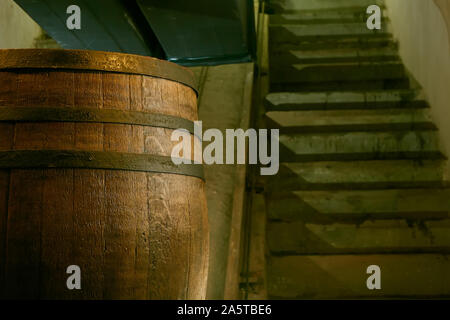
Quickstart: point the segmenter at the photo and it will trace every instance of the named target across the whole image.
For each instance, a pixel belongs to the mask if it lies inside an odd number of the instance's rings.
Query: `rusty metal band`
[[[86,122],[105,123],[124,124],[148,126],[159,127],[171,129],[185,129],[194,135],[194,123],[187,119],[168,115],[148,113],[146,112],[106,109],[82,108],[72,108],[68,107],[64,108],[48,107],[4,107],[0,106],[0,122]]]
[[[204,179],[203,168],[201,164],[183,164],[177,165],[173,163],[171,157],[143,154],[122,153],[114,152],[92,151],[72,151],[50,150],[17,150],[13,151],[0,151],[0,169],[52,169],[57,168],[118,170],[163,173],[183,175]]]
[[[130,74],[135,74],[149,76],[175,81],[190,87],[198,94],[195,79],[192,72],[188,69],[170,62],[150,57],[122,53],[87,50],[44,49],[5,49],[0,51],[0,69],[61,69],[95,71],[112,72]]]

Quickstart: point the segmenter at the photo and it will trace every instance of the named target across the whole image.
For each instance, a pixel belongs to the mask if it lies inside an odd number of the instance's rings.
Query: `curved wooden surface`
[[[5,298],[84,299],[205,299],[208,262],[208,232],[206,203],[203,180],[197,177],[177,174],[125,170],[72,168],[0,169],[0,292]],[[66,110],[79,107],[130,112],[140,112],[178,117],[193,121],[197,120],[196,93],[192,88],[180,82],[139,74],[74,69],[58,66],[63,69],[32,68],[0,70],[0,108],[60,108]],[[161,156],[169,157],[174,143],[169,140],[173,129],[137,124],[58,121],[40,121],[0,122],[0,152],[13,151],[39,151],[96,152]],[[66,268],[70,265],[78,265],[81,269],[81,290],[68,290]],[[40,57],[45,57],[46,50],[41,50]],[[193,158],[192,154],[183,156]]]
[[[193,74],[189,69],[182,67],[170,62],[150,57],[122,53],[85,50],[43,49],[7,49],[5,50],[0,50],[0,69],[6,70],[15,69],[61,69],[101,71],[145,75],[175,81],[186,85],[197,91]]]

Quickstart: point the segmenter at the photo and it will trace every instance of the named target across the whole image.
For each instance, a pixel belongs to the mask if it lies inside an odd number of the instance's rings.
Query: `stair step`
[[[288,82],[270,83],[270,92],[313,92],[336,91],[369,91],[392,90],[404,90],[411,89],[409,78],[405,77],[404,78],[392,79],[367,80],[365,81],[347,81],[315,82]]]
[[[302,111],[273,111],[267,112],[265,116],[266,122],[268,128],[279,128],[281,133],[294,133],[303,132],[307,133],[322,132],[380,131],[409,130],[429,129],[430,130],[437,129],[433,122],[428,109],[406,109],[399,109],[350,110]]]
[[[346,10],[311,10],[299,11],[294,13],[284,14],[275,14],[269,16],[269,25],[305,24],[320,24],[353,23],[366,23],[368,16],[365,9],[359,8],[351,8]],[[383,20],[388,20],[384,17],[382,17]]]
[[[323,223],[364,221],[374,219],[427,219],[448,218],[450,211],[450,188],[435,188],[433,189],[397,189],[375,190],[344,190],[310,191],[275,192],[266,194],[267,212],[269,220],[290,221],[304,220],[302,221]]]
[[[329,63],[325,64],[321,63],[313,64],[296,64],[284,67],[278,66],[274,66],[270,78],[272,84],[278,84],[295,83],[300,85],[305,84],[309,84],[333,82],[347,82],[382,81],[402,79],[407,79],[403,64],[398,62],[375,62],[371,63],[347,62],[343,63]]]
[[[285,25],[273,25],[269,27],[269,41],[271,46],[281,43],[286,43],[313,42],[322,40],[326,40],[334,42],[341,42],[349,41],[346,39],[357,39],[380,38],[391,36],[389,23],[383,22],[380,30],[370,30],[365,23],[347,23],[325,24],[315,24],[293,25],[289,24]]]
[[[371,161],[345,161],[286,163],[281,163],[278,174],[274,176],[269,176],[265,178],[265,190],[269,192],[273,190],[280,191],[305,190],[327,190],[346,189],[353,190],[376,189],[442,187],[446,185],[442,180],[446,169],[447,162],[442,160],[423,160],[419,161],[411,160],[375,160]]]
[[[304,51],[323,50],[348,49],[364,49],[379,48],[392,47],[397,48],[398,44],[394,40],[391,34],[384,34],[377,37],[354,37],[334,39],[333,38],[329,39],[324,38],[299,40],[300,39],[290,42],[277,42],[269,43],[269,51],[271,55],[280,52],[286,52],[290,50],[306,50]]]
[[[335,224],[327,225],[311,223],[306,223],[302,221],[290,222],[269,222],[267,228],[267,239],[270,252],[274,255],[296,255],[319,254],[363,254],[386,253],[416,253],[421,252],[450,253],[450,220],[426,221],[414,224],[403,220],[381,220],[377,221],[367,221],[359,225],[343,224]]]
[[[268,263],[268,287],[269,299],[297,299],[306,298],[310,299],[337,298],[341,299],[348,298],[415,298],[446,297],[450,296],[450,256],[442,254],[388,254],[384,255],[338,255],[270,257]],[[368,278],[367,267],[375,264],[381,268],[381,290],[368,290],[366,283]]]
[[[344,0],[346,1],[338,0],[304,0],[300,1],[290,0],[277,1],[271,0],[270,3],[270,7],[276,12],[291,12],[295,11],[316,10],[337,10],[341,11],[358,9],[365,12],[367,7],[374,4],[378,5],[383,8],[383,1],[379,0]]]
[[[439,159],[444,157],[440,151],[438,137],[435,131],[429,130],[423,130],[419,131],[372,132],[321,133],[307,134],[282,134],[279,139],[280,145],[280,162],[323,161],[352,160],[408,159]]]
[[[288,66],[298,64],[308,64],[331,63],[360,62],[358,63],[371,62],[398,62],[399,58],[396,47],[386,47],[384,48],[354,49],[341,48],[326,50],[291,50],[283,52],[274,52],[270,58],[271,65],[281,66]]]
[[[270,111],[310,110],[356,109],[389,108],[423,108],[427,107],[427,103],[422,99],[417,99],[419,94],[416,90],[397,90],[395,91],[363,92],[324,92],[310,93],[288,92],[276,92],[268,94],[265,99],[265,106]]]
[[[346,62],[348,63],[310,64],[298,64],[286,67],[275,67],[271,73],[270,79],[272,83],[296,83],[300,84],[307,83],[334,82],[340,82],[383,81],[393,79],[402,79],[406,78],[405,69],[402,63],[398,62],[365,63],[353,62],[354,63]]]

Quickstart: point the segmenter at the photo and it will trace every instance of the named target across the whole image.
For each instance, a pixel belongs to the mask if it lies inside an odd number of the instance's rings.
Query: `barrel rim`
[[[184,67],[171,62],[151,57],[125,53],[90,50],[68,49],[0,49],[0,70],[17,69],[55,69],[78,70],[110,72],[141,75],[155,77],[178,82],[193,89],[198,96],[198,91],[192,71]]]

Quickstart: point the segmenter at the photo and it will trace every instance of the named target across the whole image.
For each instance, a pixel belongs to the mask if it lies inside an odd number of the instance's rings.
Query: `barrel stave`
[[[166,173],[74,168],[49,168],[45,169],[20,169],[0,170],[0,285],[5,298],[86,299],[200,299],[205,297],[208,260],[208,228],[204,182],[197,177]],[[0,71],[0,107],[28,107],[87,108],[147,112],[176,116],[193,121],[197,119],[195,91],[182,83],[141,74],[62,69],[20,69]],[[0,122],[0,151],[21,150],[60,150],[116,152],[170,156],[172,148],[177,142],[169,141],[173,129],[131,124],[79,122]],[[82,273],[82,290],[67,290],[65,269],[72,264],[80,266]],[[193,159],[193,151],[184,157]]]

